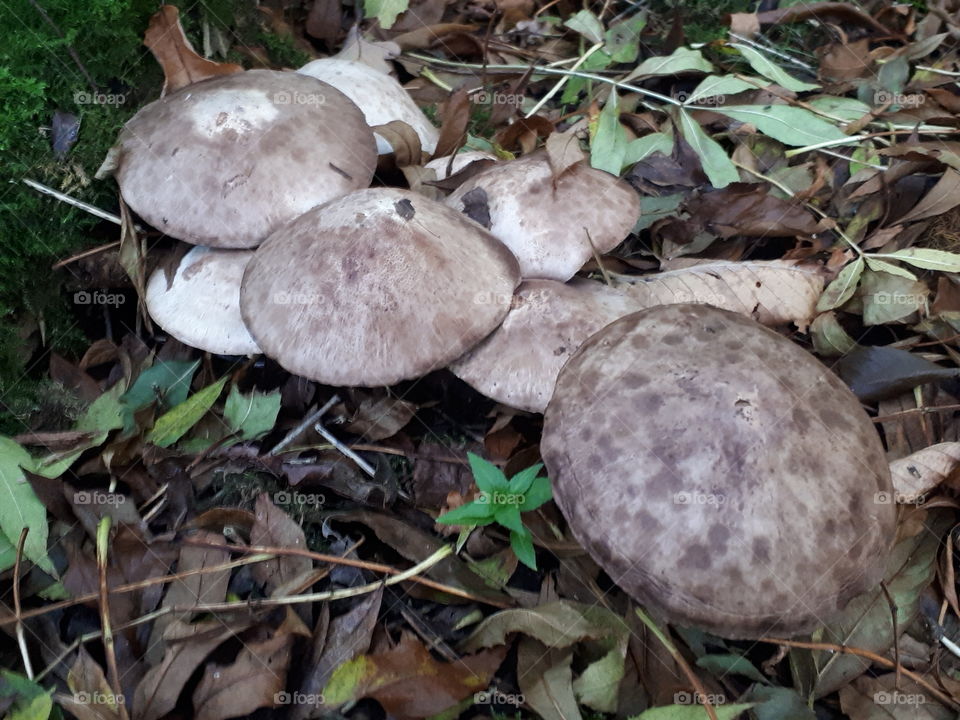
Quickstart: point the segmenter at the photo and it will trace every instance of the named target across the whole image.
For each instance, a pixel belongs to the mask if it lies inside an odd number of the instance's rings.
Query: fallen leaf
[[[693,221],[697,222],[708,231],[725,238],[734,236],[763,237],[788,237],[798,235],[814,235],[827,229],[826,223],[817,219],[801,203],[782,199],[772,195],[766,186],[756,183],[732,183],[724,188],[703,193],[685,203],[685,209]]]
[[[266,492],[258,496],[255,506],[255,521],[251,531],[250,540],[252,545],[306,550],[307,546],[303,528],[282,510],[276,507]],[[311,570],[312,562],[310,558],[297,555],[281,555],[272,560],[253,565],[251,571],[257,582],[264,584],[269,592],[295,580]]]
[[[952,476],[960,463],[960,442],[943,442],[923,449],[890,463],[891,474],[898,501],[915,502],[937,487]]]
[[[866,346],[853,351],[842,358],[834,368],[860,400],[870,402],[890,398],[927,383],[951,379],[960,374],[960,369],[952,369],[939,366],[905,350],[881,346]]]
[[[843,711],[850,720],[953,720],[957,715],[936,701],[927,690],[908,679],[891,672],[878,677],[861,676],[839,691],[840,704]]]
[[[186,37],[180,22],[178,8],[173,5],[164,5],[152,16],[144,38],[144,45],[148,47],[164,71],[165,80],[162,95],[168,93],[202,80],[243,71],[242,66],[231,63],[217,63],[206,59],[199,55]]]

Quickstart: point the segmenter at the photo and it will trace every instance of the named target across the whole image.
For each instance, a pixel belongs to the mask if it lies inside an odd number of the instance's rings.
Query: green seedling
[[[541,506],[553,497],[549,478],[537,475],[543,466],[538,464],[521,471],[508,480],[501,470],[489,462],[469,452],[468,458],[475,482],[480,491],[478,498],[439,517],[436,522],[464,526],[463,540],[475,527],[488,525],[495,522],[510,531],[511,546],[520,561],[530,568],[536,570],[536,558],[531,533],[523,524],[521,513],[531,511]]]

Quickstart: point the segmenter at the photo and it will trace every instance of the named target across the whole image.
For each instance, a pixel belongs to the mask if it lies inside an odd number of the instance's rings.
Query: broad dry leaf
[[[816,315],[816,305],[824,286],[824,275],[818,267],[797,264],[790,261],[747,261],[743,262],[710,262],[679,270],[638,277],[616,276],[620,289],[628,293],[645,307],[667,304],[688,303],[702,303],[746,315],[765,325],[775,326],[794,322],[803,332]]]
[[[929,691],[894,672],[877,677],[861,676],[839,691],[840,704],[844,714],[852,720],[954,720],[956,714],[937,702]]]
[[[923,219],[944,214],[956,207],[960,202],[960,174],[952,168],[947,168],[937,184],[908,212],[897,220],[900,223]]]
[[[420,137],[410,125],[400,120],[395,120],[388,123],[372,127],[375,134],[383,138],[391,147],[398,169],[410,166],[419,166],[423,161]]]
[[[274,505],[267,493],[262,493],[257,499],[255,506],[255,521],[251,533],[251,545],[307,550],[303,528],[283,511]],[[304,576],[312,567],[312,561],[307,557],[296,555],[283,555],[269,561],[252,566],[252,573],[255,579],[266,586],[268,592]]]
[[[186,37],[179,19],[179,9],[172,5],[163,5],[157,13],[152,16],[144,38],[144,45],[148,47],[164,70],[165,80],[162,95],[202,80],[243,71],[242,66],[231,63],[218,63],[205,59],[196,52]]]
[[[573,689],[573,676],[571,665],[573,654],[572,650],[547,646],[529,637],[523,637],[519,643],[517,660],[518,682],[525,704],[544,720],[581,720],[582,716]]]
[[[554,178],[558,178],[569,168],[586,158],[586,154],[581,147],[577,129],[575,128],[566,132],[554,132],[549,135],[546,141],[546,150]]]
[[[758,183],[732,183],[723,188],[707,192],[695,197],[686,203],[686,209],[692,221],[712,234],[727,238],[735,236],[764,237],[789,237],[799,235],[815,235],[829,227],[829,221],[819,220],[797,200],[789,200],[772,195],[768,187]]]
[[[101,667],[81,645],[75,662],[68,673],[67,684],[73,695],[58,699],[62,705],[80,720],[114,720],[124,717],[117,701],[123,699],[116,696],[109,684]]]
[[[920,450],[904,458],[890,462],[890,469],[894,487],[899,501],[908,502],[915,501],[934,489],[953,474],[960,463],[960,442],[944,442]]]

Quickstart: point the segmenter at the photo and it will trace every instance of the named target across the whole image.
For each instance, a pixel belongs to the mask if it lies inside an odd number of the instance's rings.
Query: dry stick
[[[390,566],[371,562],[327,555],[299,548],[285,548],[262,546],[240,546],[201,540],[185,538],[183,542],[190,545],[242,552],[268,553],[274,555],[290,555],[307,557],[322,562],[330,562],[393,575],[400,575],[409,571],[400,571]],[[478,597],[465,590],[434,581],[424,577],[414,577],[409,580],[445,593],[496,607],[505,608],[513,606],[504,602]]]
[[[880,423],[889,421],[902,419],[906,416],[919,413],[924,414],[931,414],[935,413],[960,410],[960,404],[951,404],[953,405],[933,406],[926,406],[899,411],[889,415],[872,418],[874,423]]]
[[[858,656],[889,668],[893,668],[898,664],[889,659],[870,651],[858,648],[827,643],[796,641],[784,639],[761,637],[757,641],[796,648],[836,652]],[[960,709],[960,704],[951,697],[942,692],[919,675],[900,665],[900,671],[903,675],[930,692],[940,700],[955,709]]]
[[[114,694],[114,702],[120,714],[121,720],[126,720],[128,716],[125,707],[117,664],[109,606],[109,591],[107,579],[107,571],[108,549],[111,521],[109,516],[101,519],[97,527],[96,540],[96,556],[99,580],[99,606],[103,636],[103,643],[108,670],[109,681]]]
[[[18,543],[14,568],[13,585],[13,593],[15,614],[17,618],[16,633],[17,640],[23,661],[26,675],[29,680],[34,680],[33,671],[26,642],[23,624],[20,619],[21,615],[20,588],[20,570],[25,541],[29,531],[29,527],[22,527]]]
[[[59,261],[50,268],[54,270],[59,269],[79,260],[86,258],[120,246],[120,241],[115,241],[92,248]]]
[[[22,182],[28,186],[41,193],[51,196],[60,201],[83,210],[95,216],[118,225],[122,225],[122,221],[120,217],[66,194],[31,179],[23,178]]]
[[[901,679],[901,668],[900,659],[899,636],[897,614],[897,606],[892,597],[888,589],[885,581],[881,580],[880,585],[881,589],[887,600],[891,615],[893,628],[894,648],[894,660],[896,665],[895,688],[899,690]]]
[[[288,433],[267,455],[272,456],[279,454],[303,433],[310,425],[315,423],[331,408],[339,402],[339,396],[335,395],[319,409],[310,415]]]
[[[354,461],[360,469],[364,471],[371,478],[375,477],[376,473],[374,468],[346,445],[342,443],[323,426],[322,421],[317,421],[314,426],[314,430],[326,440],[339,452],[346,457]]]
[[[706,689],[672,641],[641,608],[637,606],[636,613],[645,626],[652,632],[668,651],[690,681],[701,702],[706,713],[711,720],[718,720],[716,712],[709,700]]]
[[[232,561],[218,565],[198,568],[160,577],[154,577],[128,584],[116,586],[109,591],[113,594],[131,592],[155,585],[177,581],[192,575],[218,572],[253,563],[273,559],[273,555],[257,555]],[[99,592],[95,592],[47,605],[20,614],[20,619],[28,619],[77,605],[99,600]],[[0,618],[0,627],[17,621],[16,615]]]
[[[453,547],[444,545],[423,561],[409,569],[387,579],[352,588],[299,595],[230,602],[199,604],[191,606],[174,607],[174,612],[210,612],[246,609],[251,610],[263,607],[284,606],[308,602],[337,600],[373,592],[381,587],[393,585],[411,579],[430,568],[453,553]]]
[[[73,60],[93,91],[99,94],[99,88],[95,81],[86,69],[73,47],[69,44],[65,42],[65,47]],[[29,0],[30,4],[34,7],[44,20],[62,39],[67,40],[64,34],[43,8],[34,0]]]

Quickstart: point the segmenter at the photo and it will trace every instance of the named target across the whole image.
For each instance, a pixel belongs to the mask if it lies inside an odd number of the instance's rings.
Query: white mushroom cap
[[[424,167],[435,170],[437,180],[443,180],[450,176],[459,172],[475,161],[486,160],[497,161],[496,156],[488,152],[475,150],[469,150],[457,153],[452,156],[446,156],[434,159],[426,163]]]
[[[849,388],[814,357],[784,337],[743,316],[704,305],[656,306],[617,320],[588,339],[562,369],[545,417],[541,449],[557,502],[576,538],[617,584],[641,602],[661,608],[670,622],[699,627],[724,637],[743,638],[806,632],[827,621],[856,595],[878,586],[895,534],[897,509],[889,500],[892,486],[884,449],[876,429]]]
[[[396,79],[362,62],[338,58],[324,58],[309,62],[296,72],[314,77],[333,86],[349,97],[362,111],[369,126],[381,125],[398,120],[411,126],[420,139],[422,149],[431,155],[435,151],[439,136],[439,132]],[[376,134],[378,154],[388,154],[394,151],[386,140]]]
[[[446,199],[447,204],[462,212],[468,212],[473,205],[485,205],[489,212],[490,231],[512,250],[518,259],[524,279],[539,278],[567,281],[592,257],[591,240],[598,253],[608,252],[624,240],[636,223],[640,212],[640,197],[629,185],[610,174],[592,168],[583,160],[562,173],[556,182],[547,154],[537,153],[516,160],[499,163],[470,178]],[[476,213],[468,213],[477,220]]]
[[[241,312],[252,334],[265,352],[292,373],[339,387],[388,385],[444,367],[497,328],[507,312],[508,304],[491,302],[489,298],[510,297],[519,283],[519,269],[511,253],[483,228],[444,205],[411,191],[381,188],[356,192],[314,209],[279,230],[258,249],[245,274],[241,291]]]
[[[566,284],[551,280],[527,280],[522,283],[513,298],[501,299],[512,306],[503,323],[485,340],[451,365],[450,370],[485,396],[509,406],[532,412],[544,412],[552,395],[557,377],[566,360],[594,333],[618,318],[641,309],[641,305],[627,295],[597,281],[576,279]]]
[[[147,284],[145,300],[149,314],[168,333],[184,343],[211,353],[233,355],[258,354],[260,349],[249,333],[240,315],[240,283],[247,264],[254,254],[247,250],[219,250],[197,245],[183,256],[169,286],[165,272],[160,268],[152,274]]]
[[[132,209],[157,229],[190,243],[218,247],[254,247],[276,228],[314,206],[369,184],[376,166],[375,141],[359,110],[346,96],[330,86],[308,76],[265,70],[251,70],[194,83],[147,105],[125,124],[118,140],[118,166],[115,172],[123,197]]]

